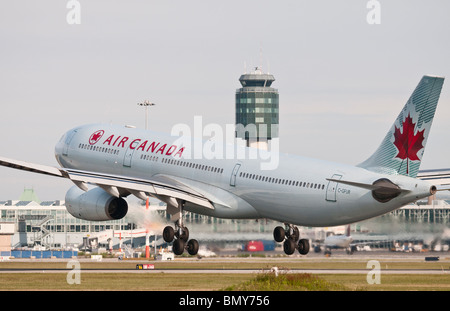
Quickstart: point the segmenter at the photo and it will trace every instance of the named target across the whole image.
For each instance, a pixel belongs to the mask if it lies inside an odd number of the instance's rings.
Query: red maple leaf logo
[[[423,147],[424,133],[425,129],[414,134],[415,129],[415,125],[412,121],[412,118],[408,115],[402,125],[403,133],[401,133],[400,128],[395,127],[394,138],[394,144],[398,150],[396,157],[403,160],[405,159],[415,161],[421,161],[417,154]],[[408,172],[408,164],[407,162],[407,174]]]
[[[104,132],[103,130],[99,130],[95,132],[90,136],[89,141],[90,144],[93,145],[99,141],[102,136],[103,136]]]

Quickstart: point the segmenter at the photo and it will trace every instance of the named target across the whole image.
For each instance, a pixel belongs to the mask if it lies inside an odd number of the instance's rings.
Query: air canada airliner
[[[261,170],[260,159],[204,159],[192,156],[193,151],[189,144],[183,144],[179,137],[130,127],[105,124],[95,124],[79,126],[66,132],[55,146],[55,155],[60,167],[52,167],[0,157],[0,165],[12,168],[69,179],[75,184],[67,192],[65,202],[68,212],[77,218],[93,221],[103,221],[123,218],[127,214],[128,204],[124,198],[131,195],[144,200],[151,196],[164,202],[175,226],[166,226],[162,232],[164,240],[173,243],[174,254],[182,254],[185,250],[193,256],[198,252],[199,244],[195,239],[189,239],[189,231],[183,222],[183,210],[220,218],[249,219],[268,218],[285,224],[274,229],[274,239],[283,244],[285,254],[293,254],[295,250],[304,255],[310,250],[309,239],[301,238],[297,226],[313,226],[320,227],[344,225],[381,215],[422,198],[428,197],[440,189],[429,180],[420,180],[417,176],[444,79],[441,77],[426,75],[420,81],[378,148],[368,159],[355,166],[279,153],[279,166],[270,170]]]

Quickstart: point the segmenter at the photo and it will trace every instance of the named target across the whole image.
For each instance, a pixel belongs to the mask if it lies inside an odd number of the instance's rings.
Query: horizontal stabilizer
[[[434,184],[443,186],[444,185],[450,185],[450,170],[449,168],[445,168],[443,169],[438,169],[420,170],[417,177],[418,178],[422,180],[432,181]],[[438,192],[440,189],[439,188],[438,186]]]
[[[420,170],[418,174],[417,178],[423,180],[432,181],[436,186],[436,191],[450,191],[450,170],[449,168],[446,168],[442,169],[438,169]]]
[[[436,187],[436,191],[450,191],[450,184],[448,185],[437,185]]]

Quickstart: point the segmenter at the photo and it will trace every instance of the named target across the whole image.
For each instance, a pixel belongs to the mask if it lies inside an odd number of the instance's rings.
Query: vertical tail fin
[[[423,155],[427,139],[429,133],[444,80],[444,77],[429,76],[427,75],[422,78],[379,147],[367,160],[357,166],[370,170],[390,174],[399,174],[414,177],[416,177],[418,172]]]

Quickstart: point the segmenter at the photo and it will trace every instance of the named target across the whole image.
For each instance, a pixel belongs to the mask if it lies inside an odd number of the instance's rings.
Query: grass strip
[[[277,276],[273,273],[260,273],[254,279],[239,284],[227,287],[223,290],[230,291],[346,291],[351,289],[339,283],[330,282],[323,279],[318,276],[307,273],[282,273]]]

